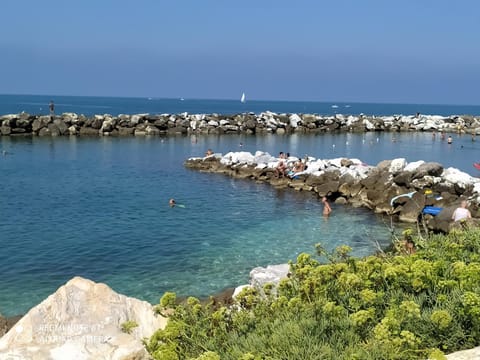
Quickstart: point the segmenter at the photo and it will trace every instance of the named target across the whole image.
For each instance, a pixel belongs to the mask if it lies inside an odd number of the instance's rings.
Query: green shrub
[[[137,322],[130,320],[127,321],[121,324],[121,328],[122,332],[129,334],[131,334],[132,330],[138,326]]]
[[[244,360],[275,359],[367,359],[445,359],[443,354],[480,345],[480,230],[472,229],[464,231],[456,231],[447,236],[436,235],[426,239],[415,239],[411,233],[407,234],[414,244],[421,244],[413,254],[393,253],[359,259],[349,256],[350,248],[341,247],[329,254],[320,244],[316,245],[317,257],[307,254],[300,254],[295,262],[290,262],[291,276],[281,281],[276,292],[270,286],[264,289],[265,294],[260,294],[254,289],[246,289],[241,293],[235,306],[215,308],[210,304],[203,305],[192,297],[184,304],[176,305],[165,329],[157,331],[145,345],[155,359],[240,359]],[[162,297],[161,306],[174,307],[175,294],[167,293]],[[326,264],[319,261],[323,258],[329,260]]]

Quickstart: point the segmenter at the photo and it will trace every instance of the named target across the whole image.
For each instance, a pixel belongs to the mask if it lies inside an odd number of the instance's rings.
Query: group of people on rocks
[[[307,166],[307,157],[304,162],[302,159],[296,159],[293,161],[288,162],[287,160],[291,157],[289,153],[280,152],[278,157],[279,159],[278,163],[275,169],[275,177],[277,178],[286,177],[294,179],[299,174],[306,170]],[[328,217],[332,211],[332,209],[326,196],[322,197],[323,210],[322,212],[324,217]]]
[[[275,169],[275,177],[278,178],[284,177],[295,178],[299,174],[306,170],[306,158],[305,162],[301,159],[296,159],[298,160],[288,162],[290,155],[289,153],[279,152],[279,160],[278,164]]]

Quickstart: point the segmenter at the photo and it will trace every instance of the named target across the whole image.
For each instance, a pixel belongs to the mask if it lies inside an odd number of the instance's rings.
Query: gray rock
[[[0,133],[3,135],[10,135],[11,133],[11,128],[8,126],[3,126],[3,124],[0,128]]]
[[[44,127],[43,129],[42,127],[38,133],[38,135],[42,137],[47,136],[51,136],[50,130],[48,128]]]
[[[80,130],[80,135],[83,136],[97,136],[99,135],[99,131],[100,130],[89,127],[81,127]]]
[[[17,322],[22,318],[22,316],[18,316],[8,317],[9,318],[3,317],[0,313],[0,338],[12,328],[15,324]]]
[[[412,178],[414,179],[418,179],[428,175],[436,177],[442,175],[444,169],[442,165],[438,163],[434,162],[429,162],[421,165],[416,169],[414,173]]]
[[[135,129],[131,127],[119,127],[118,130],[118,134],[121,136],[129,136],[134,135],[134,133]]]
[[[103,122],[103,117],[95,117],[92,122],[91,126],[93,129],[100,130],[102,128]]]
[[[60,133],[60,135],[63,135],[67,133],[68,129],[68,128],[65,122],[61,119],[55,119],[53,123],[55,124],[58,129]]]

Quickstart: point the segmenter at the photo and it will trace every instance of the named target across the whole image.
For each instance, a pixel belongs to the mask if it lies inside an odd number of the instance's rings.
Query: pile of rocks
[[[456,131],[467,132],[474,134],[480,133],[480,118],[467,115],[459,116],[455,115],[449,116],[424,115],[408,116],[403,115],[389,116],[374,116],[354,115],[346,116],[339,114],[332,116],[324,116],[316,114],[279,114],[267,111],[259,114],[249,113],[243,113],[231,115],[209,114],[143,114],[127,115],[123,114],[114,116],[108,114],[89,116],[73,113],[66,113],[54,116],[44,115],[31,115],[27,113],[0,115],[0,135],[12,135],[57,136],[63,135],[98,136],[130,136],[192,134],[261,134],[274,133],[279,134],[302,133],[317,133],[339,131],[361,132],[372,131],[435,131],[452,132]]]
[[[276,187],[315,192],[319,197],[326,196],[339,203],[366,207],[376,212],[390,215],[403,222],[416,222],[425,206],[430,205],[444,209],[436,216],[425,215],[426,222],[431,229],[447,232],[452,224],[450,217],[462,198],[470,200],[470,210],[475,218],[478,213],[480,198],[480,180],[454,168],[444,169],[440,163],[419,161],[409,163],[403,158],[382,161],[376,166],[370,166],[357,159],[338,158],[325,160],[309,157],[306,161],[306,170],[297,174],[292,178],[288,176],[277,178],[275,169],[281,160],[258,150],[254,155],[248,152],[231,152],[225,155],[217,154],[203,158],[190,158],[185,163],[186,167],[203,171],[220,173],[238,178],[244,178],[269,183]],[[410,194],[410,196],[401,197],[392,203],[393,198],[404,194]],[[294,157],[289,157],[287,163],[299,161]]]

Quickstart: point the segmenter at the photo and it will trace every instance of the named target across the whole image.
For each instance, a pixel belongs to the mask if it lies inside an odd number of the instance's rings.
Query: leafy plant
[[[464,231],[455,231],[448,235],[434,235],[426,239],[419,239],[410,232],[403,235],[418,246],[415,252],[407,253],[401,248],[396,252],[358,259],[350,256],[350,247],[340,247],[329,254],[320,243],[316,245],[317,255],[300,254],[295,262],[290,262],[291,275],[280,282],[275,292],[270,285],[259,292],[252,288],[246,289],[240,294],[235,305],[231,307],[215,307],[212,302],[203,305],[194,297],[176,306],[174,293],[167,293],[162,299],[160,308],[174,308],[165,329],[157,331],[146,344],[149,352],[156,359],[242,359],[246,360],[269,359],[426,359],[444,359],[444,353],[473,347],[480,344],[480,249],[480,229],[469,229]]]
[[[129,334],[131,334],[131,333],[134,328],[138,327],[138,323],[134,321],[130,320],[127,321],[121,324],[121,328],[122,332]]]

